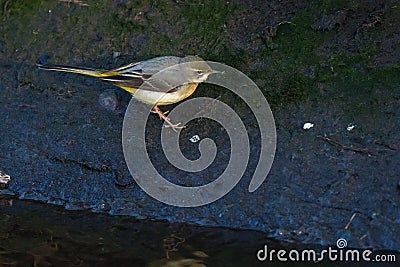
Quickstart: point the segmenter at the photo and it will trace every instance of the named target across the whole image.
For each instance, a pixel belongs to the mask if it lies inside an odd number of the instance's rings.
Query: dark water
[[[4,196],[0,196],[0,266],[170,266],[272,266],[292,266],[294,262],[279,262],[276,258],[272,263],[268,261],[260,262],[257,258],[257,252],[267,244],[268,249],[285,250],[306,248],[295,244],[284,244],[266,238],[266,234],[252,231],[239,231],[223,228],[210,228],[156,221],[140,220],[124,216],[111,216],[103,214],[97,214],[87,211],[68,211],[61,207],[47,205],[35,202],[17,200]],[[309,262],[295,264],[298,266],[307,266],[312,263],[321,266],[347,266],[352,264],[325,262],[315,263]],[[323,249],[316,247],[307,247],[307,249],[315,248],[317,251]],[[375,266],[388,266],[379,263]],[[353,266],[365,266],[366,263]]]

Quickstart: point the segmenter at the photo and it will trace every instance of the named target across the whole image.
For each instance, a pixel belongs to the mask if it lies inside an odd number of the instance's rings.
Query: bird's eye
[[[202,70],[198,70],[195,72],[199,75],[203,75],[203,71]]]

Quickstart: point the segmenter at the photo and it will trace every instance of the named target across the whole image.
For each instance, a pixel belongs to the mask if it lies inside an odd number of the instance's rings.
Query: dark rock
[[[119,109],[120,103],[120,102],[114,89],[109,89],[100,94],[99,99],[99,104],[106,109],[112,111],[116,111]]]
[[[341,26],[344,22],[346,20],[347,14],[347,10],[343,10],[339,11],[335,12],[337,13],[326,15],[324,15],[320,18],[315,21],[310,27],[314,30],[320,30],[325,31],[325,30],[329,31],[333,29],[337,26]]]

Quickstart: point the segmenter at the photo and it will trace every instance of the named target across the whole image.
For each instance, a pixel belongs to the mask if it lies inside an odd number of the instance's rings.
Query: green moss
[[[185,31],[180,38],[183,40],[189,40],[193,39],[199,40],[198,45],[202,46],[217,47],[224,41],[222,37],[223,35],[224,24],[228,23],[228,15],[233,16],[234,4],[228,4],[223,1],[203,1],[198,3],[190,2],[186,3],[178,14],[172,18],[172,23],[178,23],[179,20],[183,20],[187,22],[186,30]],[[215,50],[219,49],[212,49]]]
[[[327,32],[315,32],[310,27],[313,20],[313,13],[310,11],[299,12],[289,23],[285,23],[278,26],[276,36],[270,40],[276,44],[275,49],[271,49],[266,43],[260,53],[255,55],[260,61],[269,63],[263,65],[263,67],[253,70],[249,76],[254,79],[267,81],[261,87],[270,102],[271,105],[286,105],[291,102],[300,101],[315,94],[315,74],[311,74],[307,77],[307,70],[317,73],[320,63],[324,58],[316,52],[315,49],[334,34]]]
[[[309,101],[320,102],[336,96],[323,92],[327,88],[333,87],[332,92],[345,91],[350,98],[360,96],[356,88],[374,88],[378,82],[392,88],[398,81],[398,67],[394,66],[380,70],[368,68],[374,57],[379,51],[378,41],[382,32],[374,27],[365,27],[356,35],[358,42],[357,52],[325,52],[318,49],[331,42],[342,29],[338,28],[331,31],[314,31],[310,27],[321,14],[330,14],[339,10],[347,9],[356,10],[361,2],[357,1],[333,0],[313,1],[308,9],[298,12],[290,19],[290,23],[283,23],[277,26],[276,36],[263,36],[262,30],[253,33],[247,42],[246,48],[235,48],[229,39],[231,33],[227,32],[226,25],[230,25],[246,12],[240,4],[224,1],[150,1],[146,0],[128,1],[86,1],[90,6],[83,6],[55,1],[36,0],[32,1],[15,0],[8,3],[7,12],[3,15],[0,42],[5,42],[2,51],[15,60],[34,60],[43,54],[50,54],[55,63],[84,63],[88,67],[101,65],[105,61],[111,65],[116,65],[111,56],[113,51],[117,51],[139,60],[162,55],[181,55],[196,54],[210,60],[223,62],[239,69],[245,73],[257,83],[272,105],[277,107]],[[397,18],[396,10],[389,9],[387,14],[392,20]],[[124,58],[122,63],[129,61]]]
[[[368,68],[374,57],[379,51],[375,42],[380,32],[373,28],[368,29],[358,44],[359,52],[321,53],[318,49],[335,38],[336,30],[330,32],[312,30],[310,26],[316,17],[325,12],[329,13],[339,9],[348,8],[356,8],[357,4],[353,1],[323,1],[318,5],[314,5],[311,9],[298,13],[287,23],[278,26],[277,33],[271,40],[277,46],[271,49],[267,42],[259,53],[243,56],[243,58],[256,58],[265,64],[249,72],[249,76],[256,81],[264,81],[260,84],[260,88],[264,93],[272,107],[286,106],[292,103],[317,102],[321,103],[337,96],[324,93],[324,88],[333,87],[332,94],[342,94],[354,99],[358,99],[363,103],[362,99],[368,97],[368,93],[376,87],[378,81],[385,81],[385,86],[394,86],[398,81],[392,67],[387,68],[383,71]],[[365,38],[367,33],[371,38]],[[364,88],[361,94],[359,88]]]
[[[26,17],[26,15],[29,15],[42,6],[47,1],[41,0],[35,0],[29,1],[19,0],[16,0],[12,1],[2,1],[1,5],[3,8],[2,16],[21,16]]]

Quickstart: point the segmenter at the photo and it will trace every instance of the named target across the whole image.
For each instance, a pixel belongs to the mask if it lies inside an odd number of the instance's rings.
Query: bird
[[[183,57],[171,56],[161,56],[142,61],[132,63],[110,70],[96,69],[63,65],[59,65],[47,63],[48,56],[41,56],[37,62],[37,68],[45,70],[67,72],[81,74],[96,77],[103,81],[108,82],[123,89],[132,94],[134,98],[146,104],[153,105],[151,112],[159,115],[159,117],[167,123],[166,127],[170,127],[174,129],[186,127],[179,124],[181,123],[173,124],[166,115],[169,111],[163,112],[158,107],[176,103],[185,99],[193,94],[199,84],[205,81],[209,75],[223,72],[214,70],[201,58],[197,56],[187,56]]]

